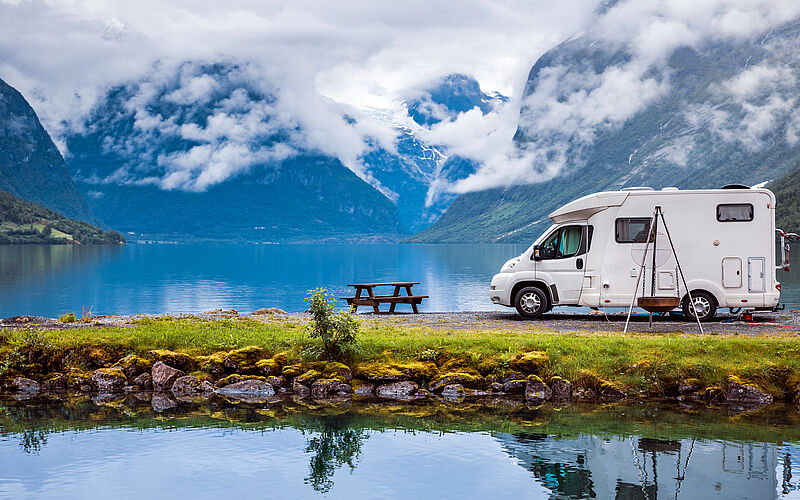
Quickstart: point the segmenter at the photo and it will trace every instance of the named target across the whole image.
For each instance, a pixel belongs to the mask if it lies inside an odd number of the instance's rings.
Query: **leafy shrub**
[[[309,296],[305,300],[309,305],[309,309],[313,318],[307,327],[310,337],[321,340],[321,346],[315,346],[309,350],[311,354],[320,359],[339,361],[359,353],[359,345],[357,339],[359,324],[355,314],[351,312],[336,311],[336,298],[323,287],[309,291]]]
[[[71,323],[76,322],[76,318],[74,313],[69,313],[59,316],[59,321],[63,323]]]

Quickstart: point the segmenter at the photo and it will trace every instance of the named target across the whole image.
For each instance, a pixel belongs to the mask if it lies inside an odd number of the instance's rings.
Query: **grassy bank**
[[[800,384],[800,335],[758,337],[666,334],[656,335],[601,333],[560,334],[493,330],[456,330],[400,327],[383,324],[363,327],[359,335],[359,351],[346,363],[352,367],[377,362],[389,366],[393,362],[422,361],[436,364],[440,373],[457,366],[463,372],[502,376],[520,368],[520,354],[532,351],[543,353],[529,370],[545,379],[555,375],[587,385],[610,382],[632,394],[675,395],[682,381],[695,378],[701,387],[725,386],[730,375],[735,375],[778,398],[792,398]],[[284,351],[287,363],[312,362],[308,354],[316,341],[308,337],[304,322],[292,320],[262,322],[245,317],[226,320],[176,319],[170,318],[139,320],[132,327],[53,330],[0,330],[0,376],[21,373],[31,377],[71,366],[82,369],[109,366],[123,356],[134,354],[145,357],[150,350],[163,349],[200,356],[252,346],[262,347],[266,357]]]

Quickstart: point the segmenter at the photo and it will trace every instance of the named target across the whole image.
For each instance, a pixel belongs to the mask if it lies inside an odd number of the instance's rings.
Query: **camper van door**
[[[557,297],[557,304],[577,304],[580,297],[586,265],[587,240],[588,236],[586,222],[577,222],[575,223],[566,223],[556,227],[547,235],[540,245],[540,254],[542,258],[536,264],[536,275],[550,286],[555,285]]]

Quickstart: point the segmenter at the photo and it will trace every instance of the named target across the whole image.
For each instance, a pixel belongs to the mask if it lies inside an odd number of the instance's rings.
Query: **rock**
[[[285,366],[288,364],[289,360],[289,353],[285,351],[283,352],[279,352],[270,358],[281,366]]]
[[[475,389],[482,389],[484,382],[483,377],[475,371],[465,371],[467,370],[459,372],[449,372],[437,375],[430,381],[429,388],[432,392],[438,392],[448,385],[460,385]]]
[[[313,382],[321,378],[322,378],[323,374],[317,370],[311,369],[302,374],[295,377],[294,382],[307,386],[312,386]]]
[[[270,383],[273,387],[277,389],[285,386],[286,384],[286,380],[281,376],[270,376],[266,377],[266,382]]]
[[[234,309],[229,309],[225,310],[225,309],[218,308],[211,311],[208,311],[202,314],[217,315],[238,315],[238,312]]]
[[[343,395],[352,394],[353,390],[351,385],[346,383],[339,383],[334,389],[338,395]]]
[[[627,394],[620,388],[614,385],[608,385],[604,386],[601,386],[600,395],[601,399],[605,401],[618,401],[627,397]]]
[[[292,386],[292,391],[294,395],[301,398],[309,395],[311,390],[307,387],[295,381]]]
[[[445,399],[463,400],[466,392],[464,388],[461,384],[450,384],[443,387],[441,394]]]
[[[204,397],[210,393],[214,393],[215,389],[215,387],[207,380],[203,380],[200,385],[199,390],[199,391]]]
[[[201,370],[210,374],[219,375],[223,374],[225,371],[223,365],[223,360],[224,352],[220,352],[207,356],[201,356],[197,358],[198,363]]]
[[[75,368],[71,368],[66,372],[67,380],[67,388],[77,390],[85,386],[89,386],[89,375],[84,372],[80,370]]]
[[[411,398],[419,390],[419,386],[415,382],[409,381],[398,381],[400,382],[395,382],[378,386],[376,390],[376,395],[383,398],[396,399],[402,399]]]
[[[763,405],[773,403],[773,397],[769,394],[763,391],[755,385],[746,383],[742,381],[737,377],[731,376],[728,381],[727,400],[728,403],[739,403],[747,405]]]
[[[532,351],[525,353],[519,354],[513,357],[510,362],[510,366],[512,369],[528,373],[540,373],[542,369],[549,361],[549,357],[547,353],[542,351]]]
[[[552,396],[552,390],[543,382],[541,378],[536,375],[530,375],[526,380],[525,393],[525,397],[528,402],[539,403],[549,400]]]
[[[34,380],[22,377],[17,377],[13,379],[13,380],[11,385],[12,389],[18,392],[31,394],[39,392],[41,388],[40,384]]]
[[[48,375],[42,383],[40,387],[42,391],[49,392],[56,392],[65,391],[67,388],[67,376],[62,373],[53,373]]]
[[[273,376],[281,374],[281,366],[273,359],[262,359],[257,361],[255,365],[256,371],[260,374],[266,376]]]
[[[198,365],[197,360],[187,354],[166,350],[152,350],[147,353],[148,358],[162,363],[182,371],[186,372],[194,370]]]
[[[565,401],[571,399],[572,391],[572,384],[561,377],[555,376],[550,379],[550,388],[552,392],[552,399],[555,401]]]
[[[247,375],[233,374],[226,377],[220,379],[216,381],[215,386],[219,388],[224,387],[231,384],[241,382],[247,380],[257,380],[265,382],[268,382],[267,377],[260,376],[254,375]]]
[[[93,389],[97,391],[106,393],[110,392],[121,391],[127,382],[127,378],[121,369],[117,368],[101,368],[94,371],[90,377],[90,383]]]
[[[350,381],[353,377],[350,368],[346,365],[336,362],[330,362],[325,365],[323,372],[323,377],[327,379],[335,379],[344,382]]]
[[[490,387],[493,392],[505,392],[505,389],[504,384],[495,381],[495,382],[490,383]]]
[[[525,379],[517,380],[512,380],[505,382],[502,386],[502,390],[507,393],[512,394],[524,394],[527,382]]]
[[[296,364],[292,365],[288,365],[283,367],[281,372],[284,377],[288,380],[292,379],[296,377],[305,372],[301,364]]]
[[[178,402],[173,399],[166,393],[161,392],[153,393],[150,403],[153,410],[157,412],[162,412],[174,408],[178,406]]]
[[[406,375],[400,370],[394,367],[389,364],[377,362],[367,363],[368,364],[357,365],[355,368],[355,375],[360,378],[373,382],[384,383],[398,381],[406,377]]]
[[[193,394],[199,391],[201,381],[195,377],[190,375],[186,375],[180,377],[175,380],[171,387],[171,392],[177,396],[180,395],[184,396]]]
[[[726,401],[725,392],[722,387],[716,386],[709,386],[693,394],[690,394],[690,399],[696,400],[700,400],[712,403],[721,403]]]
[[[335,379],[318,379],[311,385],[310,392],[312,398],[317,399],[323,399],[329,396],[330,394],[335,392],[335,389],[341,382]]]
[[[679,395],[683,396],[689,394],[697,392],[700,388],[700,383],[698,379],[694,378],[690,378],[682,380],[678,387],[678,391]]]
[[[375,384],[370,383],[359,380],[353,380],[351,383],[353,394],[360,396],[374,396],[375,392]]]
[[[486,383],[488,387],[495,383],[499,383],[502,384],[501,380],[499,379],[497,375],[492,374],[485,377],[485,383]]]
[[[271,315],[278,314],[287,314],[286,312],[278,308],[273,307],[271,308],[261,308],[253,312],[252,315],[264,315],[273,314]]]
[[[176,379],[185,375],[183,371],[172,367],[160,361],[156,361],[151,370],[152,383],[155,391],[162,391],[169,390]]]
[[[426,398],[430,396],[432,394],[426,389],[421,388],[416,392],[415,397],[418,398]]]
[[[526,376],[524,373],[516,371],[512,371],[505,374],[500,381],[501,383],[505,383],[509,381],[516,380],[525,380]]]
[[[250,379],[227,385],[224,387],[216,389],[215,392],[220,395],[234,397],[240,399],[245,399],[252,400],[270,397],[275,395],[275,390],[269,383],[259,380]]]
[[[222,366],[229,373],[233,372],[246,373],[257,371],[256,365],[258,361],[265,356],[266,352],[262,347],[256,346],[249,346],[225,353],[222,357]]]
[[[152,377],[149,373],[142,373],[133,379],[133,384],[145,390],[152,390],[153,386]]]
[[[135,355],[127,355],[112,366],[121,369],[128,379],[132,379],[142,373],[148,372],[151,369],[153,362]]]

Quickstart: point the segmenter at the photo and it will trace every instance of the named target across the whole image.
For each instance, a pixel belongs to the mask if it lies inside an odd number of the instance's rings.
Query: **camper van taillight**
[[[775,286],[778,291],[780,292],[781,290],[781,284],[779,283],[778,282]]]

